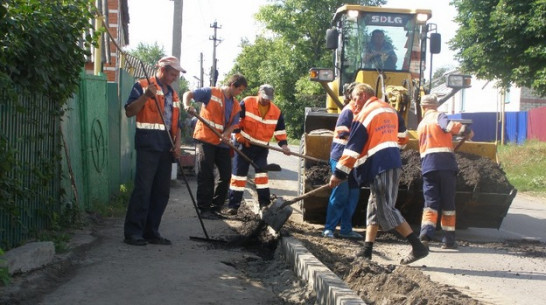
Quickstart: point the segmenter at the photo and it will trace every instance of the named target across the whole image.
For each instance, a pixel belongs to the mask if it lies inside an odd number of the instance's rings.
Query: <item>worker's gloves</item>
[[[248,148],[249,146],[250,148],[250,141],[243,136],[242,135],[241,133],[235,133],[235,138],[237,142],[243,145]]]

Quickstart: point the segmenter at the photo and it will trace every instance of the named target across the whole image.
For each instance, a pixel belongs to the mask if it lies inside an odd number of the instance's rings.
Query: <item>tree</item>
[[[457,52],[456,56],[461,61],[463,70],[476,74],[479,78],[489,80],[499,80],[501,87],[508,88],[511,83],[531,88],[541,95],[546,95],[546,46],[544,42],[546,35],[546,1],[540,0],[519,1],[515,0],[455,0],[451,2],[458,10],[458,14],[455,20],[460,26],[459,30],[453,40],[450,41],[450,47]]]
[[[140,42],[137,46],[135,50],[128,51],[128,53],[136,57],[141,60],[145,63],[155,66],[159,60],[166,55],[165,51],[163,46],[159,46],[157,42],[154,42],[154,44],[147,44]]]
[[[43,94],[62,104],[75,92],[79,82],[79,76],[90,53],[91,45],[96,43],[99,32],[91,34],[93,27],[90,21],[94,18],[95,8],[92,1],[87,0],[59,1],[49,1],[46,6],[41,0],[5,0],[0,5],[0,49],[0,90],[4,89],[11,90],[16,86],[21,89],[31,91],[36,94]]]
[[[258,36],[253,45],[244,40],[241,44],[242,51],[237,58],[231,73],[239,72],[246,76],[249,81],[249,86],[245,94],[256,94],[260,84],[265,83],[271,84],[276,88],[275,102],[283,111],[287,125],[287,131],[290,138],[300,138],[303,131],[304,111],[305,107],[318,106],[324,107],[326,98],[325,93],[319,84],[309,82],[307,73],[311,67],[331,67],[331,51],[325,49],[325,32],[331,25],[331,20],[334,13],[346,1],[340,0],[277,0],[274,4],[262,6],[257,14],[256,19],[264,24],[268,32]],[[358,4],[367,5],[377,5],[387,3],[383,0],[370,0],[368,1],[352,1]],[[317,100],[322,102],[317,106]]]

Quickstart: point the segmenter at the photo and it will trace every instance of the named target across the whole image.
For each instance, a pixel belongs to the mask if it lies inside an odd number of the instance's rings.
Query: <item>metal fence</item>
[[[78,92],[66,103],[62,120],[56,115],[60,110],[58,104],[39,96],[18,95],[18,100],[9,101],[5,95],[0,94],[0,135],[8,141],[5,148],[15,152],[16,165],[5,175],[18,181],[18,190],[6,190],[15,193],[12,202],[0,202],[0,248],[9,249],[35,237],[36,233],[51,227],[58,219],[65,207],[72,204],[82,210],[87,210],[98,204],[108,204],[113,195],[117,195],[121,184],[129,183],[133,180],[135,163],[133,138],[135,129],[134,118],[125,118],[123,107],[135,79],[127,71],[122,71],[119,84],[107,83],[105,76],[95,76],[82,73]],[[46,179],[40,174],[48,169],[57,174],[55,177]],[[22,113],[19,109],[26,109]]]

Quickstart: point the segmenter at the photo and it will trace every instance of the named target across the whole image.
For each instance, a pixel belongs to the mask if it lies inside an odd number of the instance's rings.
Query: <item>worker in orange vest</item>
[[[241,110],[239,128],[234,130],[235,139],[239,143],[241,151],[250,158],[260,169],[256,169],[255,177],[254,181],[256,186],[260,208],[268,205],[270,201],[270,192],[267,172],[261,169],[267,166],[268,149],[263,147],[251,144],[252,142],[264,145],[269,145],[269,142],[274,136],[280,147],[284,150],[286,155],[290,155],[290,151],[287,145],[287,138],[284,119],[281,110],[272,102],[274,97],[274,89],[271,85],[265,84],[258,89],[258,96],[248,96],[240,102]],[[236,214],[241,202],[246,183],[250,162],[236,154],[234,158],[229,195],[228,213],[232,215]]]
[[[423,181],[424,208],[422,218],[420,236],[421,241],[426,244],[433,238],[439,216],[441,212],[441,226],[444,232],[442,249],[457,249],[455,238],[456,212],[455,201],[456,179],[458,168],[453,148],[452,135],[460,135],[467,139],[472,139],[473,131],[467,126],[459,122],[449,120],[447,115],[437,110],[439,103],[435,95],[426,95],[422,98],[421,105],[424,115],[417,128],[419,143]]]

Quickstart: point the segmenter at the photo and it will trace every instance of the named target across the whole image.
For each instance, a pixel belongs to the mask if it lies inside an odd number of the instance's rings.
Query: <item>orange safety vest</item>
[[[210,126],[214,128],[221,134],[224,132],[226,126],[228,126],[232,123],[235,116],[241,109],[239,103],[234,96],[233,101],[232,113],[231,111],[229,122],[225,123],[225,100],[223,91],[219,88],[211,88],[211,97],[208,103],[201,108],[200,115],[204,120],[208,122]],[[215,145],[217,145],[221,143],[220,139],[210,128],[206,126],[199,120],[196,124],[193,136],[195,139]]]
[[[361,151],[354,151],[350,142],[346,147],[342,156],[336,167],[339,170],[347,174],[354,168],[359,171],[361,166],[363,169],[369,159],[373,160],[376,154],[380,155],[389,154],[391,149],[395,148],[398,155],[398,140],[399,124],[398,115],[395,109],[390,106],[389,104],[377,99],[377,97],[371,97],[365,104],[363,108],[354,120],[362,124],[368,132],[368,139],[364,144]],[[371,168],[367,172],[367,176],[374,177],[378,174],[381,167],[387,169],[400,167],[400,159],[393,159],[391,164],[370,164]],[[363,139],[355,138],[353,142],[362,144]]]
[[[426,111],[422,120],[419,124],[417,129],[419,137],[420,156],[423,158],[428,154],[437,153],[453,152],[452,136],[460,133],[464,131],[464,125],[459,122],[449,121],[445,131],[440,126],[438,122],[438,117],[442,113],[432,109]]]
[[[278,143],[283,140],[287,140],[286,129],[276,130],[278,121],[281,115],[281,110],[271,102],[269,109],[262,119],[259,109],[259,102],[257,96],[249,96],[244,99],[245,111],[244,117],[242,117],[239,124],[241,131],[241,135],[248,140],[262,144],[267,145],[274,135]]]
[[[136,128],[143,130],[165,130],[165,126],[157,107],[154,98],[148,98],[143,108],[136,116]],[[178,95],[173,89],[173,104],[171,125],[170,127],[171,137],[173,137],[173,142],[178,132],[178,123],[180,103]],[[150,79],[150,81],[157,89],[156,95],[159,106],[163,114],[165,104],[165,95],[161,88],[158,84],[155,76]],[[148,82],[145,78],[139,81],[144,93],[148,87]]]

